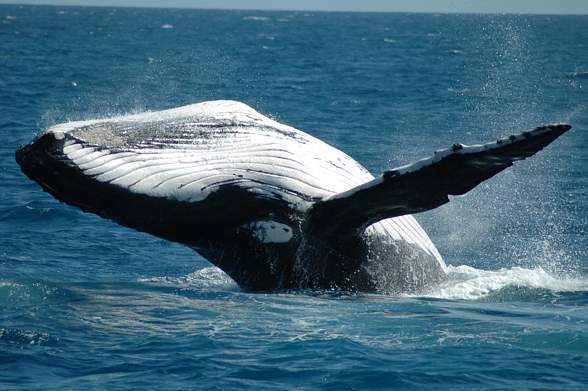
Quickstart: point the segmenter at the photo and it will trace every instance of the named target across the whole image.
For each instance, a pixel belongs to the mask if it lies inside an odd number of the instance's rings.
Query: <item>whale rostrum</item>
[[[520,160],[533,155],[572,127],[566,124],[547,125],[490,143],[470,146],[459,144],[437,151],[429,158],[387,171],[375,177],[348,155],[306,133],[268,118],[243,103],[232,101],[212,101],[161,111],[86,121],[70,122],[51,127],[30,143],[16,151],[16,159],[23,172],[59,200],[128,227],[189,246],[225,272],[245,290],[263,290],[301,288],[334,288],[363,291],[383,291],[391,293],[420,292],[445,279],[446,266],[436,247],[411,214],[433,209],[449,201],[449,196],[463,194]]]

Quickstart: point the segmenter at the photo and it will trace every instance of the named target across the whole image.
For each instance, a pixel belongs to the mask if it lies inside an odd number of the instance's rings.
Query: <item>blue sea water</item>
[[[588,16],[464,15],[284,12],[10,6],[0,6],[0,357],[0,389],[334,389],[586,389],[588,385],[588,174]],[[238,99],[278,120],[304,130],[349,153],[374,173],[430,155],[433,150],[453,144],[484,142],[548,122],[570,122],[575,128],[532,159],[521,163],[444,206],[417,216],[450,266],[449,281],[421,296],[394,296],[310,290],[244,293],[225,275],[190,249],[121,227],[58,202],[22,175],[14,160],[14,150],[54,123],[166,108],[213,99]]]

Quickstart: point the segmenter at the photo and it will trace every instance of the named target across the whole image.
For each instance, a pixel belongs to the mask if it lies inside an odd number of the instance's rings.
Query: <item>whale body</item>
[[[432,241],[411,214],[433,209],[449,201],[449,195],[461,195],[519,160],[531,156],[572,127],[565,124],[549,125],[490,143],[470,146],[455,144],[415,163],[389,170],[376,177],[343,152],[306,133],[268,118],[243,103],[232,101],[212,101],[161,111],[86,121],[64,123],[50,128],[16,152],[16,159],[23,172],[59,200],[129,227],[189,246],[225,272],[245,290],[264,290],[298,288],[336,288],[362,291],[419,292],[443,280],[446,274],[446,265]]]

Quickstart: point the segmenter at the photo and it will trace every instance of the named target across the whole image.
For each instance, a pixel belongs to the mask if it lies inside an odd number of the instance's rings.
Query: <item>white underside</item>
[[[157,112],[150,112],[107,119],[60,124],[47,130],[60,140],[67,133],[86,127],[104,126],[101,130],[115,145],[120,135],[124,139],[126,127],[135,129],[143,124],[163,123],[176,127],[172,138],[165,132],[157,132],[134,146],[125,146],[110,150],[89,142],[76,134],[75,139],[67,139],[63,153],[86,174],[101,182],[114,184],[135,193],[187,202],[199,202],[224,184],[232,184],[264,196],[281,199],[302,211],[311,205],[310,199],[326,199],[373,180],[373,176],[354,160],[342,152],[303,132],[267,118],[243,103],[232,101],[213,101]],[[379,221],[368,228],[368,233],[384,235],[418,245],[444,265],[440,255],[428,236],[411,215]],[[290,237],[275,230],[263,228],[265,240],[280,242]],[[203,127],[227,122],[226,133],[217,129],[209,135],[203,132]]]

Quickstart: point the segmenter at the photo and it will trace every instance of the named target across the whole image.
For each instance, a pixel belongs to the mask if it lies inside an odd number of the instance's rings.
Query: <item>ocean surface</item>
[[[529,389],[586,390],[588,379],[588,16],[462,15],[234,11],[16,6],[0,6],[0,390],[174,389],[330,389]],[[61,122],[168,108],[213,99],[238,99],[279,121],[309,132],[353,156],[374,173],[428,156],[436,149],[454,144],[484,142],[550,122],[569,122],[575,127],[543,151],[440,208],[416,216],[450,266],[448,281],[419,297],[309,290],[248,293],[190,249],[124,228],[56,201],[23,175],[14,161],[14,151],[48,126]]]

